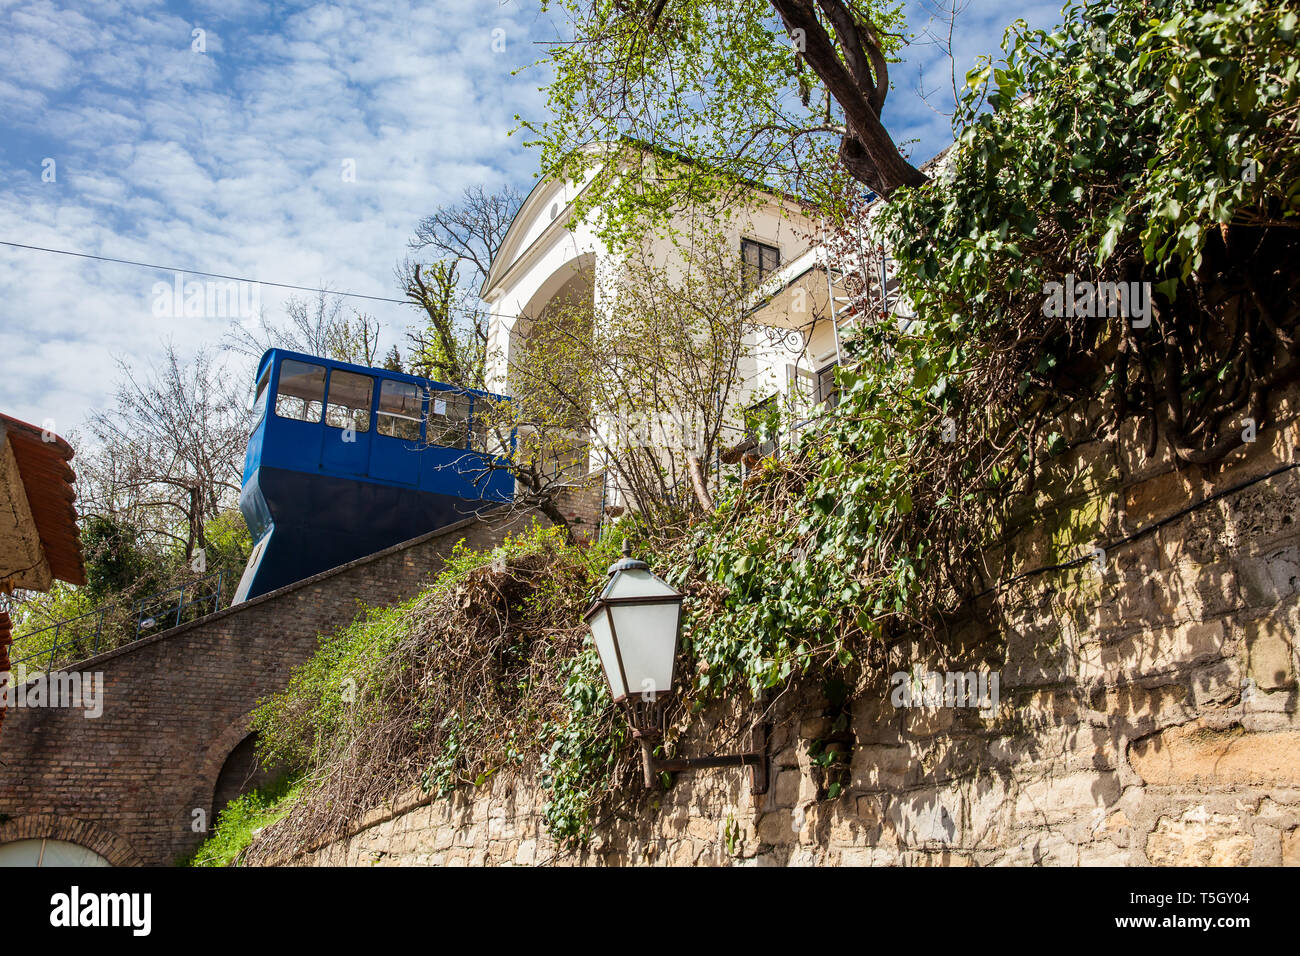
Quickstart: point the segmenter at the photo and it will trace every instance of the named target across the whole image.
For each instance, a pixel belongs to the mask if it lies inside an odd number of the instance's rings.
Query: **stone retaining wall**
[[[1300,628],[1300,469],[1295,393],[1278,402],[1272,427],[1217,469],[1175,468],[1167,455],[1147,459],[1136,423],[1117,442],[1091,439],[1104,431],[1105,407],[1078,408],[1067,417],[1064,437],[1071,450],[1046,471],[1008,544],[988,554],[1016,583],[990,596],[941,643],[899,642],[878,677],[856,689],[841,713],[816,686],[788,696],[774,712],[772,785],[766,795],[752,799],[744,770],[717,771],[679,779],[667,794],[630,794],[621,814],[597,825],[592,843],[583,850],[562,850],[547,836],[540,815],[546,796],[534,779],[500,778],[476,792],[431,801],[415,793],[359,822],[350,837],[298,856],[298,864],[842,864],[1257,865],[1300,864],[1300,723],[1297,719],[1297,633]],[[965,707],[893,707],[889,674],[921,666],[932,671],[986,670],[1000,674],[1000,702],[993,717]],[[707,754],[711,718],[707,713],[690,739],[676,744],[678,753]],[[833,780],[815,763],[816,752],[842,749],[848,767]],[[1082,555],[1074,567],[1041,572]]]

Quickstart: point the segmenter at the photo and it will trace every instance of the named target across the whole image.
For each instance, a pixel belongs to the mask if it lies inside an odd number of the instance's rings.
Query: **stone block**
[[[1296,683],[1293,642],[1295,632],[1294,623],[1277,608],[1272,614],[1242,623],[1247,661],[1247,673],[1258,688],[1271,691],[1292,688]]]
[[[901,843],[908,845],[929,843],[958,844],[962,838],[961,822],[963,818],[964,795],[957,786],[912,791],[900,795],[889,803],[884,818]]]
[[[1295,828],[1282,835],[1281,858],[1281,865],[1291,867],[1300,867],[1300,828]]]
[[[1136,530],[1149,525],[1203,498],[1207,489],[1199,468],[1170,470],[1128,486],[1125,490],[1125,508],[1129,527]]]
[[[1290,544],[1272,549],[1262,554],[1246,554],[1236,558],[1233,562],[1240,585],[1243,604],[1254,607],[1270,607],[1300,594],[1300,545]]]
[[[758,840],[763,844],[778,846],[788,845],[796,842],[798,835],[794,828],[794,818],[790,810],[777,810],[764,814],[758,822],[757,831]]]
[[[896,746],[871,745],[857,748],[853,753],[851,765],[852,786],[855,790],[866,791],[905,786],[914,771],[919,768],[908,746]]]
[[[1156,866],[1211,866],[1220,867],[1243,866],[1250,862],[1255,840],[1245,829],[1243,820],[1239,816],[1209,812],[1203,805],[1188,808],[1180,817],[1161,816],[1146,841],[1146,854],[1149,862]]]
[[[1061,776],[1048,776],[1022,784],[1017,791],[1014,810],[1016,822],[1022,825],[1039,826],[1043,825],[1056,826],[1072,821],[1090,832],[1105,819],[1105,811],[1118,800],[1121,791],[1118,774],[1108,771],[1093,772],[1081,771]]]
[[[1080,649],[1078,669],[1080,682],[1113,684],[1172,673],[1221,658],[1225,655],[1225,636],[1222,621],[1214,620],[1201,623],[1192,623],[1154,630],[1145,630],[1105,643],[1088,644]]]
[[[791,808],[799,801],[801,783],[803,776],[799,770],[789,769],[777,772],[772,798],[775,805],[781,808]]]
[[[1130,744],[1128,754],[1129,764],[1148,785],[1165,786],[1202,786],[1300,784],[1300,731],[1282,731],[1270,733],[1249,733],[1239,727],[1222,730],[1208,728],[1197,722],[1169,729]]]

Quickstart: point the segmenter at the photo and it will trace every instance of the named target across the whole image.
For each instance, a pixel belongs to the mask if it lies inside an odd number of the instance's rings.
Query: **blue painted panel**
[[[327,425],[322,430],[322,439],[319,457],[319,470],[325,474],[363,476],[368,474],[368,465],[371,442],[371,433],[350,431]]]
[[[420,442],[380,434],[376,432],[371,448],[370,477],[411,487],[418,485],[421,457],[425,452]]]
[[[258,422],[250,436],[245,458],[243,475],[245,483],[253,474],[259,465],[266,429],[266,417],[264,414],[262,419]]]
[[[262,467],[240,497],[245,516],[265,512],[274,516],[274,521],[258,543],[255,568],[251,565],[241,585],[241,599],[251,598],[375,552],[468,517],[492,503],[481,500],[466,500],[447,495],[425,493],[364,481]]]

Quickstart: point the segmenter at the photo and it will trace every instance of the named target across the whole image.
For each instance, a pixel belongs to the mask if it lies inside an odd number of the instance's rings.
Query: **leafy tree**
[[[432,262],[420,257],[408,259],[397,270],[407,297],[420,312],[422,321],[408,330],[409,349],[408,366],[413,373],[459,387],[485,389],[491,316],[478,295],[523,198],[509,187],[492,194],[479,187],[468,189],[458,203],[444,206],[421,222],[410,244],[417,253],[433,253]],[[570,413],[535,393],[518,390],[513,400],[476,403],[479,445],[494,454],[475,478],[482,481],[497,470],[507,470],[516,481],[515,508],[538,509],[566,532],[570,524],[556,501],[564,493],[584,483],[575,466],[586,439],[576,439]]]
[[[156,590],[161,576],[160,554],[142,544],[139,531],[119,516],[90,515],[83,523],[80,532],[86,567],[86,590],[90,599],[96,603],[116,598],[141,587],[145,592]]]
[[[547,173],[579,181],[589,174],[596,177],[577,214],[602,208],[610,235],[616,235],[632,221],[705,201],[735,202],[755,181],[824,203],[842,198],[850,178],[888,198],[900,187],[920,185],[926,178],[903,158],[880,120],[889,89],[888,60],[901,46],[902,6],[889,0],[546,0],[567,15],[573,38],[549,45],[545,63],[555,74],[548,87],[550,118],[524,124],[542,146],[542,164]]]
[[[1197,0],[1125,0],[1069,5],[1061,29],[1038,32],[1017,21],[1007,33],[1003,57],[972,70],[948,172],[888,205],[881,218],[915,321],[862,323],[848,346],[854,361],[838,376],[843,398],[820,432],[806,436],[798,457],[769,465],[722,507],[712,526],[691,542],[678,579],[726,589],[722,608],[693,604],[690,642],[701,663],[700,691],[729,692],[740,680],[759,690],[812,666],[843,665],[870,651],[883,628],[938,627],[944,612],[998,585],[1000,566],[986,551],[1010,530],[1042,475],[1070,468],[1069,442],[1112,440],[1139,425],[1150,455],[1162,440],[1183,461],[1211,465],[1241,446],[1266,419],[1269,393],[1300,378],[1300,237],[1300,141],[1294,115],[1300,96],[1297,4],[1238,0],[1209,7]],[[1081,282],[1151,283],[1151,312],[1061,314],[1049,308],[1048,284],[1070,276]],[[1047,564],[1087,561],[1104,528],[1051,530]],[[1062,411],[1094,406],[1106,397],[1106,419],[1066,434]]]
[[[205,523],[228,507],[239,490],[246,440],[246,397],[228,382],[225,370],[202,350],[189,362],[182,361],[170,344],[161,363],[142,376],[123,361],[113,407],[91,415],[89,429],[102,450],[85,470],[83,513],[104,516],[123,513],[144,536],[178,543],[188,563],[197,549],[207,547]]]
[[[489,319],[486,311],[474,292],[467,289],[461,279],[457,262],[440,260],[428,265],[409,261],[404,268],[405,293],[408,299],[424,313],[424,324],[411,327],[407,336],[409,341],[408,364],[412,372],[435,380],[464,387],[480,388],[484,387],[489,336]]]
[[[542,418],[548,413],[557,431],[567,427],[570,438],[548,452],[552,457],[585,460],[589,451],[610,473],[611,484],[650,522],[666,527],[685,514],[711,511],[720,476],[708,467],[743,431],[736,405],[744,383],[740,365],[750,349],[748,337],[756,328],[746,315],[753,282],[733,243],[714,225],[698,219],[683,225],[674,243],[672,270],[646,247],[630,252],[610,287],[612,305],[596,306],[590,298],[552,306],[540,316],[521,318],[523,346],[509,368],[516,406]]]
[[[461,387],[484,388],[490,315],[478,295],[524,197],[508,185],[495,193],[478,186],[468,188],[458,202],[444,205],[420,222],[409,244],[416,256],[403,262],[398,270],[398,282],[421,318],[406,333],[410,346],[409,368],[415,373]]]

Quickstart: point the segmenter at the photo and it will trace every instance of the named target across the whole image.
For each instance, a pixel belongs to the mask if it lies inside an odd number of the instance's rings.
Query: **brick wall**
[[[559,510],[570,523],[571,529],[576,538],[589,541],[596,539],[599,535],[603,519],[604,497],[603,472],[598,472],[585,477],[580,484],[565,489],[558,493],[555,503]]]
[[[1105,435],[1109,412],[1101,405],[1079,406],[1066,418],[1063,434],[1073,448],[1047,471],[1007,543],[988,554],[1010,576],[1050,567],[1108,544],[1105,554],[1063,571],[1032,573],[986,599],[942,641],[899,640],[883,667],[853,690],[844,732],[835,733],[835,709],[814,684],[784,696],[772,718],[772,787],[758,799],[749,794],[746,771],[730,770],[680,777],[670,792],[652,800],[634,788],[619,814],[599,823],[585,851],[563,851],[546,835],[540,815],[546,796],[533,778],[499,777],[481,789],[434,801],[415,792],[358,822],[351,838],[301,853],[298,864],[799,864],[1300,865],[1300,722],[1297,718],[1297,635],[1300,631],[1300,469],[1300,430],[1295,392],[1276,402],[1270,427],[1218,469],[1175,467],[1167,455],[1145,456],[1143,435],[1131,424],[1117,440]],[[894,707],[889,675],[921,665],[930,671],[988,669],[1001,675],[999,707],[989,718],[967,707]],[[709,754],[721,711],[706,711],[691,737],[674,745],[678,755]],[[814,762],[814,753],[830,745],[845,750],[848,769],[834,782]]]
[[[103,715],[92,720],[75,708],[9,708],[0,740],[0,843],[42,836],[81,842],[119,864],[169,864],[194,847],[205,835],[193,829],[194,809],[211,813],[217,777],[229,756],[248,735],[248,717],[258,700],[285,687],[292,668],[315,651],[318,635],[353,621],[361,603],[387,605],[410,597],[440,569],[443,558],[462,538],[475,548],[488,548],[532,517],[523,515],[491,522],[471,519],[84,662],[69,670],[104,674]]]

